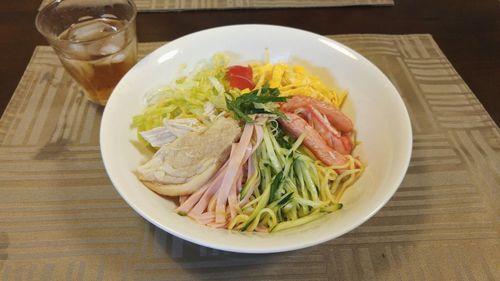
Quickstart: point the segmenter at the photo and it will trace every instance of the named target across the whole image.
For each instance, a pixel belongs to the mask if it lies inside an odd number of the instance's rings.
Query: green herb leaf
[[[235,113],[235,117],[240,120],[250,123],[254,121],[248,115],[255,114],[274,114],[283,118],[284,114],[279,111],[275,102],[285,102],[288,97],[279,97],[280,91],[276,88],[270,88],[267,86],[252,91],[246,94],[244,94],[234,99],[226,98],[227,107]]]

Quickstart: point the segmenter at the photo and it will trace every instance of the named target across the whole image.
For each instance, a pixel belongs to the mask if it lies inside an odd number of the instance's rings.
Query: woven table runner
[[[156,11],[168,11],[191,10],[222,9],[246,9],[269,8],[294,8],[317,7],[333,7],[346,6],[369,5],[394,5],[394,0],[279,0],[281,1],[271,0],[266,1],[264,0],[134,0],[138,10],[142,12],[147,11],[153,12]],[[43,0],[41,7],[52,1],[55,0]]]
[[[98,132],[103,109],[86,101],[76,85],[62,67],[53,51],[47,46],[37,47],[22,79],[0,121],[0,280],[324,280],[500,280],[500,250],[498,188],[500,184],[500,131],[475,96],[453,68],[430,35],[345,35],[331,37],[360,52],[377,65],[395,84],[408,107],[414,131],[414,148],[409,170],[400,188],[384,208],[368,221],[348,234],[318,246],[286,253],[263,255],[248,255],[225,252],[198,246],[172,236],[148,223],[132,210],[116,192],[105,173],[100,155]],[[162,43],[140,43],[140,55],[146,55]]]

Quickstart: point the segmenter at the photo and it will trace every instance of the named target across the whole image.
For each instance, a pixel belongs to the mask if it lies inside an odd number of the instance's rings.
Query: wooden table
[[[303,29],[323,34],[373,33],[392,34],[430,33],[435,39],[458,72],[476,95],[498,125],[500,121],[500,2],[496,0],[395,0],[396,5],[392,7],[363,7],[251,10],[140,13],[137,20],[139,42],[171,40],[192,32],[217,26],[246,23],[260,23],[284,25]],[[0,1],[0,51],[2,55],[0,63],[0,112],[3,112],[13,93],[36,45],[48,44],[35,28],[34,20],[40,1],[36,0]]]

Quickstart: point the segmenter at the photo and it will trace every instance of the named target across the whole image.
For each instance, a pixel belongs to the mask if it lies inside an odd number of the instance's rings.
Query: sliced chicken
[[[206,183],[216,172],[224,162],[228,158],[232,144],[239,139],[241,133],[241,129],[235,120],[228,118],[220,117],[211,125],[205,130],[197,132],[190,132],[163,146],[156,152],[153,158],[138,168],[137,173],[140,180],[147,186],[154,191],[160,194],[170,196],[185,195],[193,193]]]

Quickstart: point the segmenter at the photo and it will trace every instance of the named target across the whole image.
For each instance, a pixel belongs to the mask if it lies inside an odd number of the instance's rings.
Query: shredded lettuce
[[[171,85],[161,88],[148,97],[148,105],[142,114],[138,115],[133,118],[133,127],[136,127],[139,133],[143,131],[148,131],[154,128],[161,127],[165,118],[169,119],[180,118],[195,118],[203,121],[207,119],[205,115],[205,108],[207,103],[213,104],[218,112],[227,110],[226,99],[224,91],[224,79],[226,67],[228,66],[229,60],[227,56],[223,54],[217,54],[212,57],[210,62],[201,65],[197,68],[189,75],[178,79]]]

